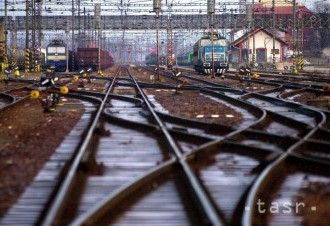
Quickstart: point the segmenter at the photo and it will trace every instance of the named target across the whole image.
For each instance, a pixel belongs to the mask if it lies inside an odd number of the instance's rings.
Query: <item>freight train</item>
[[[72,72],[72,65],[75,71],[76,70],[90,68],[92,68],[95,72],[98,68],[99,60],[100,58],[100,68],[103,69],[110,67],[114,65],[114,59],[111,53],[107,51],[100,49],[100,54],[98,48],[78,48],[76,52],[71,52],[67,53],[68,50],[66,44],[61,40],[53,40],[47,47],[47,61],[46,65],[48,68],[53,67],[55,68],[55,71],[65,71],[68,63],[69,68]],[[69,57],[69,59],[66,58]]]
[[[47,68],[54,67],[55,69],[55,71],[63,72],[66,70],[67,64],[67,46],[64,42],[63,40],[52,40],[50,44],[47,46],[46,51],[46,66]]]
[[[195,71],[201,73],[210,74],[212,71],[212,40],[209,34],[208,36],[203,37],[196,42],[193,47],[193,60]],[[228,70],[229,66],[228,61],[228,50],[229,42],[223,37],[214,34],[213,39],[213,55],[214,69],[216,74],[221,74]]]
[[[75,56],[75,60],[77,64],[77,69],[82,69],[91,68],[95,71],[98,70],[99,49],[97,48],[78,48],[76,53]],[[100,49],[100,69],[104,69],[110,67],[114,65],[114,58],[110,52]]]

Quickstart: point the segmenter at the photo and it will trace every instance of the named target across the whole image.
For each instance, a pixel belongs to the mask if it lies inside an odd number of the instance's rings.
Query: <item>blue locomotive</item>
[[[193,49],[193,57],[194,67],[197,72],[201,73],[210,74],[212,70],[212,41],[210,36],[205,36],[200,39],[194,44]],[[228,58],[228,50],[229,42],[223,37],[214,34],[213,39],[213,57],[214,67],[215,73],[220,74],[224,73],[229,69]]]
[[[46,51],[46,64],[47,68],[54,67],[55,69],[55,71],[62,71],[62,72],[66,70],[67,62],[67,46],[64,42],[63,40],[52,40],[50,44],[47,46]]]

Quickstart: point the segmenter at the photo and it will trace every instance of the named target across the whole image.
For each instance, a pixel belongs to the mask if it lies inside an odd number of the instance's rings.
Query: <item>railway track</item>
[[[0,93],[0,109],[3,109],[10,106],[14,105],[20,101],[21,101],[29,97],[30,92],[33,85],[29,84],[27,85],[19,85],[19,87],[15,86],[6,86],[4,90],[1,92]]]
[[[260,77],[259,79],[267,81],[268,80],[275,80],[273,81],[281,80],[289,82],[289,81],[293,82],[304,83],[304,82],[309,83],[326,83],[326,84],[330,83],[330,79],[329,79],[324,75],[316,75],[313,73],[303,73],[293,74],[290,72],[276,72],[257,70],[253,70],[253,73],[257,73]],[[195,73],[195,71],[191,68],[180,67],[180,70],[191,73]],[[225,74],[231,76],[235,74],[236,73],[238,73],[234,71],[229,71]]]
[[[9,104],[14,102],[14,100],[15,100],[13,96],[2,93],[0,93],[0,109],[1,109],[5,107]]]
[[[330,83],[330,80],[324,77],[319,77],[312,75],[296,75],[292,76],[284,75],[277,75],[266,73],[258,73],[259,77],[257,80],[251,77],[250,81],[253,85],[259,84],[267,86],[291,86],[299,88],[310,88],[319,90],[323,90],[324,86]],[[243,89],[247,87],[242,85],[238,81],[239,80],[235,74],[237,72],[228,71],[225,76],[225,78],[222,83],[237,87]],[[200,80],[206,80],[204,77],[206,76],[194,76],[198,74],[191,70],[181,68],[179,69],[186,73],[184,77],[198,81],[204,82]],[[221,84],[221,80],[218,78],[216,78],[218,84]],[[250,91],[260,91],[258,88],[255,90],[247,90]],[[233,79],[237,81],[237,84],[233,83]],[[231,82],[227,82],[228,78]],[[245,83],[249,82],[247,79]]]
[[[71,158],[67,153],[67,160],[71,159],[65,166],[56,170],[56,175],[64,175],[53,180],[51,198],[39,197],[46,205],[45,209],[36,211],[34,221],[25,224],[56,225],[205,225],[278,225],[290,225],[300,219],[310,220],[308,214],[296,215],[263,215],[256,212],[258,199],[262,199],[269,210],[270,201],[282,202],[275,197],[284,197],[292,202],[297,199],[296,194],[304,194],[303,186],[326,180],[325,187],[329,177],[326,170],[313,171],[314,164],[322,164],[322,170],[329,165],[329,156],[327,152],[329,145],[326,141],[328,114],[316,109],[312,109],[275,97],[282,93],[289,94],[298,90],[295,86],[284,86],[258,93],[253,93],[216,85],[209,84],[198,88],[200,94],[221,104],[227,105],[246,116],[239,126],[227,126],[179,117],[157,109],[159,102],[146,92],[150,89],[172,90],[175,86],[171,84],[167,85],[138,83],[132,71],[122,68],[111,81],[106,93],[81,92],[102,101],[95,113],[91,108],[90,115],[93,120],[86,132],[82,135],[82,126],[74,142],[78,143],[84,137]],[[10,215],[1,222],[4,226],[7,219],[24,224],[25,216]],[[195,90],[198,84],[187,86],[184,91]],[[269,190],[275,195],[262,196]],[[303,182],[295,184],[291,178]],[[307,177],[311,182],[303,183]],[[15,211],[22,210],[22,206]]]

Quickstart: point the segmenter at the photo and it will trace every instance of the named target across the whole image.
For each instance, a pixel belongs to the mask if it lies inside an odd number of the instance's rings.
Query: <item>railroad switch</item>
[[[90,69],[89,67],[86,71],[87,73],[87,79],[88,83],[91,83],[91,80],[90,75],[92,71],[91,67]],[[97,73],[99,73],[100,76],[102,74],[103,75],[102,71],[101,70]]]
[[[253,76],[251,76],[255,79],[258,79],[259,77],[259,75],[257,74],[253,74]]]
[[[15,76],[16,78],[20,77],[20,71],[16,69],[15,72]]]
[[[46,75],[41,77],[40,80],[40,85],[43,87],[50,87],[55,85],[55,83],[58,79],[59,78],[55,76],[55,71],[54,73],[55,67],[50,67],[50,68],[46,70]]]
[[[11,69],[7,67],[4,71],[6,75],[6,79],[8,79],[10,74],[11,74]]]
[[[247,78],[247,85],[250,86],[251,82],[251,69],[250,67],[246,65],[247,66],[241,66],[239,69],[239,80],[242,84],[245,79],[246,76]]]
[[[44,112],[47,113],[51,112],[56,110],[56,106],[59,102],[60,96],[58,93],[52,93],[46,97],[46,100],[39,98],[38,99],[44,109]]]
[[[53,86],[55,85],[55,81],[56,81],[59,79],[52,76],[44,76],[40,78],[40,86],[44,87],[48,87]]]
[[[55,67],[54,66],[50,66],[46,71],[46,75],[49,76],[53,76],[51,77],[55,76]]]
[[[44,99],[40,98],[40,94],[38,90],[35,90],[31,91],[30,96],[30,97],[34,99],[38,99],[45,113],[49,113],[54,111],[56,110],[56,106],[59,105],[61,94],[66,94],[70,91],[69,90],[66,86],[60,88],[60,93],[51,93]]]
[[[84,79],[87,79],[87,82],[90,83],[91,83],[90,72],[91,74],[92,69],[90,68],[86,69],[88,70],[82,69],[83,70],[79,71],[80,77],[78,77],[79,83],[78,87],[84,88],[84,86],[85,88]],[[77,80],[74,76],[74,80],[76,81]]]
[[[175,77],[177,82],[176,85],[176,90],[174,94],[175,95],[179,94],[179,93],[178,89],[182,89],[184,85],[188,84],[189,83],[188,80],[185,79],[182,83],[183,84],[179,84],[179,80],[180,82],[179,77],[183,74],[179,71],[177,70],[179,69],[174,69],[172,73],[174,77]]]

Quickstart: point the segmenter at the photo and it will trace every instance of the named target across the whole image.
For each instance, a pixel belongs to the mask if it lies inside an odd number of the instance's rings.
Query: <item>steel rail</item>
[[[130,73],[128,69],[127,69],[131,77],[142,97],[148,109],[157,123],[160,129],[167,141],[175,155],[178,161],[186,175],[193,189],[199,200],[199,201],[203,208],[205,215],[208,216],[211,225],[215,226],[222,225],[222,223],[218,216],[217,212],[211,201],[210,201],[201,185],[196,177],[186,162],[184,157],[181,153],[179,147],[178,147],[162,121],[158,116],[149,102],[149,101],[135,79]]]
[[[318,130],[325,121],[325,115],[321,112],[319,112],[322,118],[316,125],[315,127],[310,130],[307,134],[291,146],[287,151],[281,155],[281,157],[267,167],[257,179],[255,183],[253,185],[247,197],[246,206],[250,208],[250,212],[244,212],[242,220],[242,225],[246,226],[250,226],[253,225],[253,217],[252,215],[255,211],[255,206],[254,204],[259,192],[260,188],[267,180],[270,174],[275,167],[280,164],[287,158],[292,155],[294,155],[298,157],[294,152],[297,148],[305,143],[308,139],[310,137]],[[313,161],[321,163],[323,163],[322,161],[318,161],[312,158],[308,158],[309,161]],[[306,157],[302,158],[300,159],[306,159]]]
[[[305,93],[303,92],[313,93],[317,95],[321,95],[330,96],[330,93],[325,91],[317,90],[309,88],[306,88],[302,89],[296,90],[289,92],[283,93],[279,95],[279,98],[290,102],[297,103],[297,102],[289,100],[288,100],[285,98],[291,97],[298,94]],[[314,110],[316,110],[330,113],[330,110],[326,110],[322,109],[320,110],[319,108],[307,105],[300,103],[298,103],[306,107],[311,108]]]
[[[17,103],[23,99],[23,98],[17,101],[14,101],[17,99],[13,96],[8,94],[2,93],[0,93],[0,101],[4,103],[2,107],[0,104],[0,111],[10,107],[11,106],[15,105]]]
[[[317,89],[321,89],[324,87],[319,85],[311,84],[305,84],[297,83],[297,80],[304,80],[314,82],[330,82],[330,79],[318,78],[312,78],[308,79],[304,78],[290,78],[291,80],[293,79],[293,81],[285,80],[281,81],[277,80],[266,79],[267,75],[265,74],[260,74],[261,78],[255,79],[251,77],[251,82],[254,83],[262,84],[272,86],[290,86],[298,88],[308,88],[312,89],[313,88]],[[183,75],[182,77],[184,77],[197,81],[211,84],[212,85],[221,86],[225,86],[217,83],[215,83],[192,77],[187,75]],[[235,76],[231,75],[227,75],[229,74],[233,74],[238,73],[233,71],[228,71],[226,77],[226,78],[231,79],[237,80]],[[287,78],[289,79],[289,77],[278,76],[274,75],[270,75],[269,77],[285,79]],[[183,71],[196,74],[194,71],[191,71],[186,69],[182,69]],[[265,91],[256,91],[259,93]]]
[[[118,70],[104,97],[103,98],[101,103],[97,111],[93,121],[90,126],[88,131],[69,169],[54,198],[49,208],[46,212],[44,218],[40,220],[40,225],[46,226],[55,225],[59,217],[62,213],[62,209],[65,205],[65,203],[69,197],[69,191],[72,185],[78,169],[85,152],[86,152],[88,145],[93,135],[94,130],[95,130],[100,117],[102,113],[109,94],[114,87],[114,82],[120,71]]]
[[[82,216],[75,220],[71,225],[92,225],[96,223],[98,217],[102,216],[103,212],[106,212],[107,209],[114,205],[114,203],[118,203],[118,200],[124,199],[127,195],[132,193],[132,189],[138,189],[142,182],[146,180],[145,178],[150,177],[150,174],[159,174],[161,170],[162,172],[164,167],[159,167],[156,169],[151,170],[152,173],[148,173],[134,181],[118,189],[115,193],[111,193],[111,194],[96,205],[89,211]],[[143,126],[145,127],[157,129],[156,125],[151,125],[147,124],[134,122],[135,125]],[[178,162],[177,157],[172,159],[172,165]],[[129,120],[123,119],[119,119],[119,122],[129,122]],[[175,156],[180,155],[180,151],[176,146],[177,152]],[[151,104],[147,103],[150,109],[151,109]],[[214,225],[222,225],[218,223]],[[145,95],[142,92],[141,95]],[[174,140],[173,143],[175,145]]]
[[[80,217],[79,221],[75,221],[74,224],[75,225],[79,225],[83,224],[92,225],[95,221],[92,219],[99,216],[97,215],[101,213],[97,212],[100,210],[105,211],[109,206],[113,206],[114,204],[114,203],[118,202],[118,201],[115,195],[111,194],[113,195],[110,195],[110,199],[109,197],[104,200],[96,206],[93,209],[93,210],[81,217]],[[120,198],[123,198],[127,195],[123,194],[121,195],[125,196]],[[172,134],[172,132],[173,131],[169,130],[170,134]],[[262,150],[267,151],[269,150],[263,149],[259,149]],[[266,133],[265,133],[265,135],[270,135]],[[126,193],[123,191],[122,189],[122,193]],[[241,103],[248,104],[244,102],[243,102]],[[184,157],[188,157],[190,156],[186,156]],[[224,141],[225,143],[227,142],[225,141]],[[217,144],[219,144],[218,142]],[[137,180],[136,182],[138,182]]]
[[[258,93],[251,93],[243,95],[239,98],[243,99],[247,99],[250,97],[254,97],[258,99],[265,100],[266,102],[275,103],[274,105],[285,106],[285,107],[297,110],[297,108],[302,115],[310,116],[312,115],[316,123],[316,125],[321,123],[321,124],[325,122],[325,115],[321,112],[320,111],[308,108],[303,105],[296,103],[291,102],[278,98],[267,96],[262,95]],[[271,113],[272,114],[280,115],[286,118],[291,118],[280,114],[276,112],[272,112],[268,110],[266,111]],[[294,120],[301,123],[308,125],[308,124],[299,121],[295,119],[292,120]]]
[[[88,211],[80,216],[71,223],[70,226],[79,226],[83,225],[87,226],[89,225],[91,226],[96,225],[98,219],[101,218],[106,211],[114,206],[141,187],[145,183],[152,181],[163,174],[165,172],[169,171],[172,166],[176,163],[176,159],[174,157],[162,163],[153,169],[150,170],[137,178],[133,181],[118,188],[113,192],[106,197],[101,201],[95,205]]]

